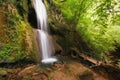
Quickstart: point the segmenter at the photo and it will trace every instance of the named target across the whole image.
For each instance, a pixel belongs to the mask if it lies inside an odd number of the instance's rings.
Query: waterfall
[[[50,33],[47,31],[49,31],[47,23],[47,15],[46,8],[43,2],[43,0],[33,0],[33,2],[35,10],[37,17],[37,25],[38,29],[37,29],[39,44],[38,42],[39,46],[39,47],[41,51],[40,53],[42,53],[42,61],[40,62],[45,63],[52,63],[56,61],[57,61],[57,59],[52,57],[52,55],[54,52],[55,51],[53,46],[52,39],[51,41],[50,37],[48,33]]]

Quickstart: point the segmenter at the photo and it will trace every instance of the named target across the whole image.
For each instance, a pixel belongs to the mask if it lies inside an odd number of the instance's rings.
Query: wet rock
[[[52,72],[52,69],[50,68],[46,68],[47,73],[48,72]]]
[[[41,74],[41,80],[48,80],[48,76],[45,74]]]
[[[34,65],[27,67],[18,73],[18,76],[22,76],[26,75],[30,73],[35,69],[36,69],[36,66]]]
[[[36,76],[40,74],[38,73],[33,73],[32,76]]]
[[[78,58],[79,54],[80,54],[79,50],[75,47],[74,48],[70,48],[70,50],[69,54],[70,54],[72,58]]]
[[[5,76],[9,73],[5,70],[3,69],[0,69],[0,76]]]
[[[52,68],[55,70],[59,70],[63,69],[65,65],[63,63],[59,62],[56,62],[54,63]]]
[[[57,43],[55,38],[54,36],[52,40],[54,45],[55,50],[55,54],[58,55],[60,55],[63,51],[62,47]]]
[[[89,71],[83,71],[85,72],[81,72],[83,73],[79,75],[80,80],[94,80],[93,73],[92,73]]]

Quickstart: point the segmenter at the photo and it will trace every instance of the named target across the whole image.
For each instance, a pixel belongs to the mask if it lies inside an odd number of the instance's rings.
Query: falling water
[[[49,35],[48,34],[49,29],[48,31],[47,19],[47,15],[46,8],[43,2],[42,1],[44,0],[33,0],[35,10],[37,17],[37,24],[38,28],[37,31],[39,36],[37,37],[40,39],[37,39],[41,42],[39,42],[40,44],[39,48],[41,48],[42,58],[42,63],[52,63],[56,61],[58,60],[56,58],[52,58],[52,56],[51,56],[54,52],[54,48],[51,40]]]

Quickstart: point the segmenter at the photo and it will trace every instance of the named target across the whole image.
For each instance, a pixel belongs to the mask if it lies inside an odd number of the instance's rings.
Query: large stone
[[[17,9],[16,6],[15,7],[12,3],[10,4],[4,3],[0,8],[3,11],[1,12],[0,10],[0,63],[12,63],[20,60],[35,61],[35,62],[38,61],[38,52],[36,44],[36,40],[35,39],[33,30],[29,23],[23,19],[22,18],[19,14]],[[8,14],[10,15],[6,15],[6,13]]]

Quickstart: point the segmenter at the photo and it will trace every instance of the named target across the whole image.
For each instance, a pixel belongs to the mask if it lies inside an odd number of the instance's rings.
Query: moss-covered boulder
[[[12,2],[7,2],[7,1],[2,3],[0,7],[1,11],[0,12],[0,63],[8,63],[15,62],[19,60],[23,60],[24,58],[24,60],[33,61],[37,61],[38,57],[37,59],[38,54],[37,50],[36,41],[34,35],[33,29],[32,28],[28,22],[28,21],[25,20],[23,16],[20,15],[19,10],[16,5],[13,4],[17,4],[17,0],[16,0]],[[20,5],[20,2],[19,3]]]

